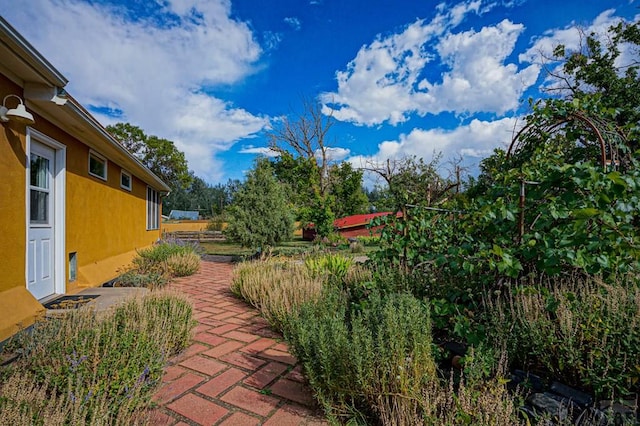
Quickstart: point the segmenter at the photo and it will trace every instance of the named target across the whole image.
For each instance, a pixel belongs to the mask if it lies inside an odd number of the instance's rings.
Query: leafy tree
[[[278,181],[268,160],[262,158],[257,160],[254,168],[248,173],[246,181],[235,195],[234,203],[228,208],[228,217],[229,225],[225,232],[228,237],[246,247],[256,248],[264,253],[264,249],[291,238],[293,230],[293,215],[283,187]]]
[[[335,164],[331,157],[332,149],[329,145],[328,138],[329,132],[334,123],[334,118],[323,114],[319,103],[303,98],[303,113],[297,115],[293,118],[287,117],[270,133],[270,148],[280,155],[274,160],[274,168],[279,180],[288,186],[290,195],[298,209],[298,217],[304,224],[313,223],[319,236],[326,236],[333,232],[333,219],[346,213],[362,211],[364,207],[364,199],[361,188],[362,174],[349,166]]]
[[[564,96],[534,101],[523,131],[518,133],[508,153],[498,150],[482,163],[482,173],[464,199],[452,198],[440,205],[449,212],[430,211],[418,205],[405,220],[384,219],[393,224],[382,233],[383,249],[379,254],[381,263],[405,266],[405,271],[428,275],[417,282],[445,282],[444,294],[434,295],[452,300],[467,300],[480,295],[484,286],[495,287],[507,280],[531,273],[549,275],[582,273],[586,275],[597,274],[606,280],[618,274],[639,273],[640,221],[635,213],[640,207],[640,170],[633,150],[638,145],[637,118],[629,119],[640,111],[636,65],[627,63],[625,69],[618,69],[619,41],[626,40],[627,48],[636,49],[639,45],[638,31],[635,25],[613,27],[610,44],[604,49],[593,35],[587,39],[587,52],[568,54],[564,66],[565,81],[570,89],[561,92]],[[389,173],[385,176],[401,176],[398,182],[407,182],[404,169],[401,173]],[[407,197],[421,193],[419,189],[399,193]],[[604,95],[610,87],[613,94],[612,99]],[[389,178],[391,190],[395,183]]]
[[[640,80],[638,76],[639,67],[638,48],[640,44],[640,28],[637,23],[626,23],[622,22],[610,28],[606,38],[607,45],[603,46],[602,38],[594,33],[582,38],[586,41],[577,51],[568,51],[564,45],[558,45],[554,51],[555,58],[563,62],[560,73],[551,73],[558,83],[554,87],[564,93],[566,99],[571,100],[591,95],[601,95],[599,102],[603,108],[613,108],[618,126],[623,127],[631,125],[635,128],[640,120],[640,112],[636,107],[640,102]],[[623,51],[627,51],[627,55],[622,55]]]
[[[212,186],[208,184],[202,179],[190,172],[192,183],[186,188],[177,187],[163,200],[163,211],[167,214],[172,210],[194,210],[199,212],[201,216],[208,218],[213,216],[222,214],[225,208],[231,204],[235,193],[238,189],[240,182],[236,180],[230,180],[225,184],[219,184]]]
[[[368,200],[368,211],[373,212],[379,211],[380,212],[393,210],[393,202],[391,201],[389,192],[387,187],[382,185],[377,184],[371,189],[364,187],[363,191],[366,196]]]
[[[362,179],[363,171],[359,170],[354,170],[351,164],[347,162],[332,165],[329,170],[331,194],[333,197],[333,211],[336,217],[343,217],[355,214],[360,214],[366,212],[368,203],[367,197],[363,191],[362,186]]]
[[[527,125],[516,137],[509,151],[512,166],[518,166],[535,152],[537,144],[557,145],[557,151],[564,155],[566,162],[587,161],[599,162],[602,166],[624,169],[629,167],[631,158],[640,147],[640,107],[640,86],[638,54],[640,43],[640,30],[637,23],[621,23],[612,27],[604,37],[593,33],[584,36],[584,44],[576,50],[568,50],[563,44],[555,47],[553,60],[562,61],[562,65],[551,71],[548,91],[557,96],[532,103],[534,111],[527,119]],[[607,40],[606,45],[600,40]]]
[[[419,158],[415,156],[411,156],[395,159],[389,159],[382,164],[369,164],[366,169],[380,176],[386,184],[387,196],[394,211],[401,211],[405,214],[407,206],[420,205],[429,206],[444,202],[451,195],[452,190],[457,188],[458,183],[442,177],[438,171],[439,157],[435,157],[431,162],[425,162],[423,158]]]
[[[329,181],[328,172],[331,160],[330,154],[331,150],[327,140],[329,132],[335,121],[331,116],[326,116],[322,113],[320,103],[307,99],[303,99],[303,114],[297,114],[294,118],[284,117],[280,125],[275,128],[269,135],[269,145],[272,150],[282,156],[294,159],[299,158],[306,160],[306,164],[312,166],[309,178],[309,184],[314,192],[317,192],[320,197],[324,198],[329,193]]]
[[[118,141],[148,168],[162,180],[170,186],[173,190],[179,187],[183,188],[187,188],[194,178],[189,172],[187,162],[183,153],[177,149],[172,141],[154,136],[146,135],[143,130],[138,127],[128,123],[119,123],[105,127]]]
[[[272,165],[279,181],[286,185],[289,197],[293,204],[302,208],[306,205],[310,205],[310,198],[315,196],[319,192],[314,190],[319,184],[317,178],[318,176],[315,170],[317,166],[315,159],[301,156],[294,157],[292,153],[284,152],[272,160]]]

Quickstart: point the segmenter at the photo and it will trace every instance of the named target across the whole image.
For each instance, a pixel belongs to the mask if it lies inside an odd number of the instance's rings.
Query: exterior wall
[[[88,175],[89,147],[34,113],[35,123],[32,127],[60,143],[66,146],[66,199],[65,254],[65,273],[66,291],[72,293],[81,287],[98,286],[118,275],[118,269],[125,267],[131,260],[138,249],[149,246],[160,238],[160,229],[146,231],[147,184],[132,175],[132,192],[120,188],[120,176],[121,168],[107,159],[107,181]],[[44,310],[26,288],[25,272],[26,252],[26,166],[27,162],[26,141],[26,126],[12,121],[0,125],[0,253],[3,265],[0,272],[0,342],[20,329],[30,325]],[[11,93],[23,97],[23,90],[0,74],[0,99]],[[77,252],[77,279],[70,284],[68,259],[71,252]]]
[[[2,259],[2,266],[0,270],[0,342],[21,328],[31,325],[37,316],[43,312],[43,308],[26,289],[25,274],[26,248],[26,163],[27,159],[26,148],[26,125],[10,122],[5,124],[0,124],[0,255]],[[9,94],[23,95],[22,90],[0,75],[0,99]]]
[[[53,138],[67,145],[66,239],[66,255],[68,260],[69,253],[76,252],[78,264],[78,278],[76,282],[67,284],[67,290],[71,291],[78,287],[94,286],[99,285],[117,276],[117,269],[126,266],[135,254],[135,250],[149,246],[160,238],[160,229],[146,231],[146,204],[147,184],[132,176],[132,191],[128,191],[120,187],[121,168],[107,160],[107,182],[88,174],[89,148],[73,139],[63,141],[50,134]]]
[[[14,122],[0,124],[0,247],[2,258],[2,273],[0,273],[0,293],[16,286],[25,286],[25,273],[26,213],[26,175],[25,171],[27,158],[25,151],[26,147],[25,126]],[[22,90],[0,75],[0,95],[3,99],[7,94],[17,94],[22,97]]]
[[[205,231],[210,221],[204,220],[180,220],[176,221],[167,222],[163,221],[161,225],[163,234],[165,232],[187,231],[194,232]],[[222,227],[226,227],[225,223]]]

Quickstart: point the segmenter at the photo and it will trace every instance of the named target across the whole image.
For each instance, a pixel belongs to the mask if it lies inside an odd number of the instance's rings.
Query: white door
[[[37,300],[55,294],[55,244],[54,240],[55,206],[54,182],[55,176],[55,150],[37,142],[32,139],[29,160],[29,173],[27,177],[28,193],[28,213],[27,266],[27,288]]]

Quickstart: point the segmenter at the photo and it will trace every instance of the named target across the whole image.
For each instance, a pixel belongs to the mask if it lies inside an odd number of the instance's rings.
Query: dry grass
[[[435,379],[428,382],[416,398],[396,398],[387,399],[387,405],[379,405],[379,413],[381,424],[391,426],[417,425],[444,426],[472,425],[477,426],[515,426],[528,424],[519,418],[516,402],[513,395],[508,392],[505,386],[506,380],[502,379],[507,371],[506,356],[503,352],[491,378],[479,373],[483,368],[481,363],[472,355],[467,360],[464,372],[456,377],[452,369],[449,379]]]
[[[235,269],[231,290],[260,310],[262,314],[274,327],[281,329],[284,320],[293,309],[310,300],[317,300],[322,291],[324,279],[311,273],[304,265],[290,261],[280,261],[272,259],[264,262],[246,262],[241,264]]]

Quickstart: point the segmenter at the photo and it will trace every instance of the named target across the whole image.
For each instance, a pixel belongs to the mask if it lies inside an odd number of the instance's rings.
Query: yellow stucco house
[[[169,191],[169,187],[130,154],[105,130],[91,114],[63,90],[68,81],[9,24],[0,16],[0,164],[0,342],[31,323],[44,311],[41,303],[61,294],[74,293],[85,287],[97,286],[117,276],[117,270],[128,264],[137,250],[150,245],[160,238],[161,195]]]

